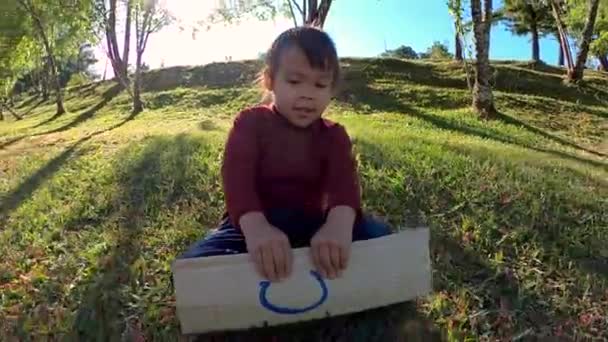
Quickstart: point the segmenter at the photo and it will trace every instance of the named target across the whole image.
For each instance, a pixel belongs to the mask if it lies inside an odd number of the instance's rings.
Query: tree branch
[[[293,1],[287,0],[288,6],[289,4],[290,13],[292,17],[294,23],[294,27],[297,27],[298,25],[294,10],[292,2]]]
[[[304,16],[305,14],[304,12],[298,3],[297,0],[288,0],[289,3],[290,1],[290,7],[292,2],[294,4],[301,15]]]

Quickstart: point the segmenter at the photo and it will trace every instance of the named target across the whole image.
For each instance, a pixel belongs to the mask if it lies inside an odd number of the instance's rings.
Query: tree
[[[483,118],[489,118],[495,115],[496,111],[490,82],[491,72],[489,60],[490,34],[492,23],[492,0],[475,0],[471,0],[471,15],[473,23],[475,45],[476,57],[476,61],[474,66],[475,72],[475,82],[473,90],[473,109]]]
[[[21,9],[29,15],[33,24],[33,28],[44,47],[49,64],[49,70],[54,82],[53,86],[56,94],[56,107],[57,105],[56,115],[60,115],[66,112],[63,103],[63,96],[58,74],[54,52],[54,47],[49,36],[50,29],[47,25],[49,20],[41,17],[46,12],[38,7],[42,4],[35,3],[34,0],[18,0]],[[51,10],[55,10],[57,7],[50,6]]]
[[[426,52],[420,54],[420,58],[425,59],[430,59],[443,60],[455,58],[449,51],[447,45],[442,43],[438,41],[435,41],[432,46],[428,48]]]
[[[333,0],[281,0],[277,1],[269,0],[220,0],[217,9],[209,18],[211,22],[216,23],[221,21],[228,22],[233,22],[238,21],[244,17],[251,16],[261,20],[267,20],[272,19],[279,15],[292,18],[295,27],[300,26],[313,26],[323,28],[332,5]]]
[[[125,15],[124,24],[124,34],[122,55],[121,55],[117,37],[118,8],[120,4],[115,0],[96,0],[96,17],[98,24],[98,35],[105,37],[106,47],[106,54],[111,64],[117,82],[127,88],[129,84],[128,72],[131,41],[132,13],[135,0],[122,0]]]
[[[293,7],[297,8],[298,11],[302,18],[301,25],[309,25],[321,28],[323,28],[332,3],[332,0],[292,0],[285,0],[290,9],[290,12],[294,21],[294,26],[299,26],[293,11]],[[298,3],[301,2],[301,5]]]
[[[596,32],[594,41],[591,45],[591,52],[597,57],[600,64],[601,70],[608,72],[608,0],[604,0],[601,4],[600,10],[597,19],[595,29]]]
[[[562,52],[563,53],[559,55],[565,60],[566,67],[569,75],[572,72],[574,65],[571,51],[565,24],[562,18],[563,13],[564,9],[564,3],[560,0],[548,0],[550,4],[552,10],[552,14],[555,20],[557,31],[558,38]]]
[[[535,62],[541,62],[539,41],[541,36],[554,31],[555,23],[551,14],[551,9],[545,0],[505,0],[502,11],[508,27],[515,35],[531,35],[532,51],[532,60]]]
[[[459,61],[463,61],[463,43],[462,41],[463,31],[462,10],[463,12],[462,0],[448,0],[448,9],[453,18],[454,18],[455,36],[454,40],[455,44],[455,53],[454,58]]]
[[[591,37],[591,43],[589,48],[589,52],[598,59],[601,68],[608,71],[608,0],[600,0],[594,27]],[[583,42],[583,33],[587,20],[589,9],[585,1],[570,1],[567,15],[565,19],[566,23],[571,29],[572,34],[579,42],[579,46]]]
[[[20,74],[29,68],[31,61],[27,53],[34,48],[35,42],[27,35],[27,31],[22,13],[15,10],[16,6],[16,2],[7,1],[0,4],[0,120],[4,120],[3,111],[7,110],[18,120],[22,119],[8,104],[13,93],[15,84]]]
[[[412,47],[408,46],[401,45],[401,46],[397,48],[392,50],[388,50],[380,54],[380,57],[385,58],[391,58],[414,59],[418,59],[419,57],[415,50]]]
[[[81,42],[90,38],[90,22],[89,15],[92,8],[90,1],[75,1],[67,2],[59,0],[17,0],[17,10],[24,14],[25,24],[31,34],[43,48],[45,54],[44,59],[48,68],[51,83],[55,93],[57,110],[56,115],[66,113],[63,104],[63,94],[59,76],[58,59],[66,56],[79,47]]]
[[[136,35],[136,65],[133,86],[133,114],[140,113],[143,109],[144,105],[141,99],[141,77],[143,62],[143,57],[148,41],[150,35],[159,31],[164,27],[171,23],[172,17],[168,11],[158,4],[158,0],[129,0],[133,6]]]
[[[571,82],[577,82],[582,80],[585,66],[590,48],[599,6],[599,0],[589,0],[588,9],[588,14],[586,17],[585,24],[582,32],[579,50],[577,54],[576,63],[572,72],[568,74],[568,80]]]
[[[80,75],[86,79],[92,80],[98,77],[91,68],[98,60],[90,44],[83,44],[76,53],[71,56],[66,60],[62,61],[61,76],[62,84],[68,85],[67,84],[73,75]]]

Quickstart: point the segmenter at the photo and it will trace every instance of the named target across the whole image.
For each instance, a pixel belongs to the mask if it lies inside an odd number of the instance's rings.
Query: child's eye
[[[298,80],[288,80],[288,83],[294,85],[298,84],[301,82]]]
[[[317,83],[316,86],[318,88],[323,89],[328,87],[328,85],[326,84]]]

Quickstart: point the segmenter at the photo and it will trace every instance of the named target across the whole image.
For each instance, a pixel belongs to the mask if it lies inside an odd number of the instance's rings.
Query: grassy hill
[[[377,341],[483,338],[537,340],[608,338],[608,76],[593,72],[579,88],[561,85],[561,69],[510,62],[494,65],[497,107],[502,114],[494,121],[479,121],[471,111],[464,67],[450,62],[408,62],[396,60],[344,59],[345,81],[327,116],[346,125],[354,141],[359,161],[366,210],[385,218],[396,227],[406,226],[411,216],[423,216],[431,228],[435,294],[423,300],[329,320],[221,336],[204,336],[202,340],[225,337],[229,340],[312,340]],[[17,110],[25,115],[25,120],[0,122],[0,335],[9,340],[117,340],[142,334],[150,340],[176,341],[179,331],[170,279],[170,264],[173,258],[217,223],[223,209],[219,172],[223,143],[235,112],[258,101],[260,94],[251,84],[259,67],[256,61],[154,71],[145,75],[147,109],[136,117],[130,114],[129,96],[110,82],[90,84],[68,90],[65,100],[69,114],[55,118],[53,104],[33,97],[22,98]]]

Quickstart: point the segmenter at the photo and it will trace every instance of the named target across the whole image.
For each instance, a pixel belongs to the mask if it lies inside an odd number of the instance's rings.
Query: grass
[[[348,126],[359,161],[366,210],[383,217],[398,229],[412,215],[422,215],[432,229],[433,295],[418,301],[327,320],[238,333],[202,336],[201,340],[353,340],[538,340],[608,338],[608,138],[608,76],[593,72],[585,83],[577,88],[561,85],[557,68],[503,62],[495,64],[497,108],[502,112],[497,121],[479,121],[470,110],[463,67],[449,62],[429,63],[366,59],[345,59],[346,83],[327,115]],[[31,97],[23,99],[18,110],[27,114],[24,120],[0,123],[0,301],[0,337],[25,341],[129,339],[141,334],[150,340],[176,340],[179,335],[169,266],[174,257],[218,222],[224,206],[219,173],[223,143],[235,112],[257,100],[259,93],[248,85],[259,66],[254,62],[161,70],[147,74],[147,110],[136,116],[130,114],[128,96],[107,83],[88,85],[68,91],[65,116],[53,117],[53,105]]]

